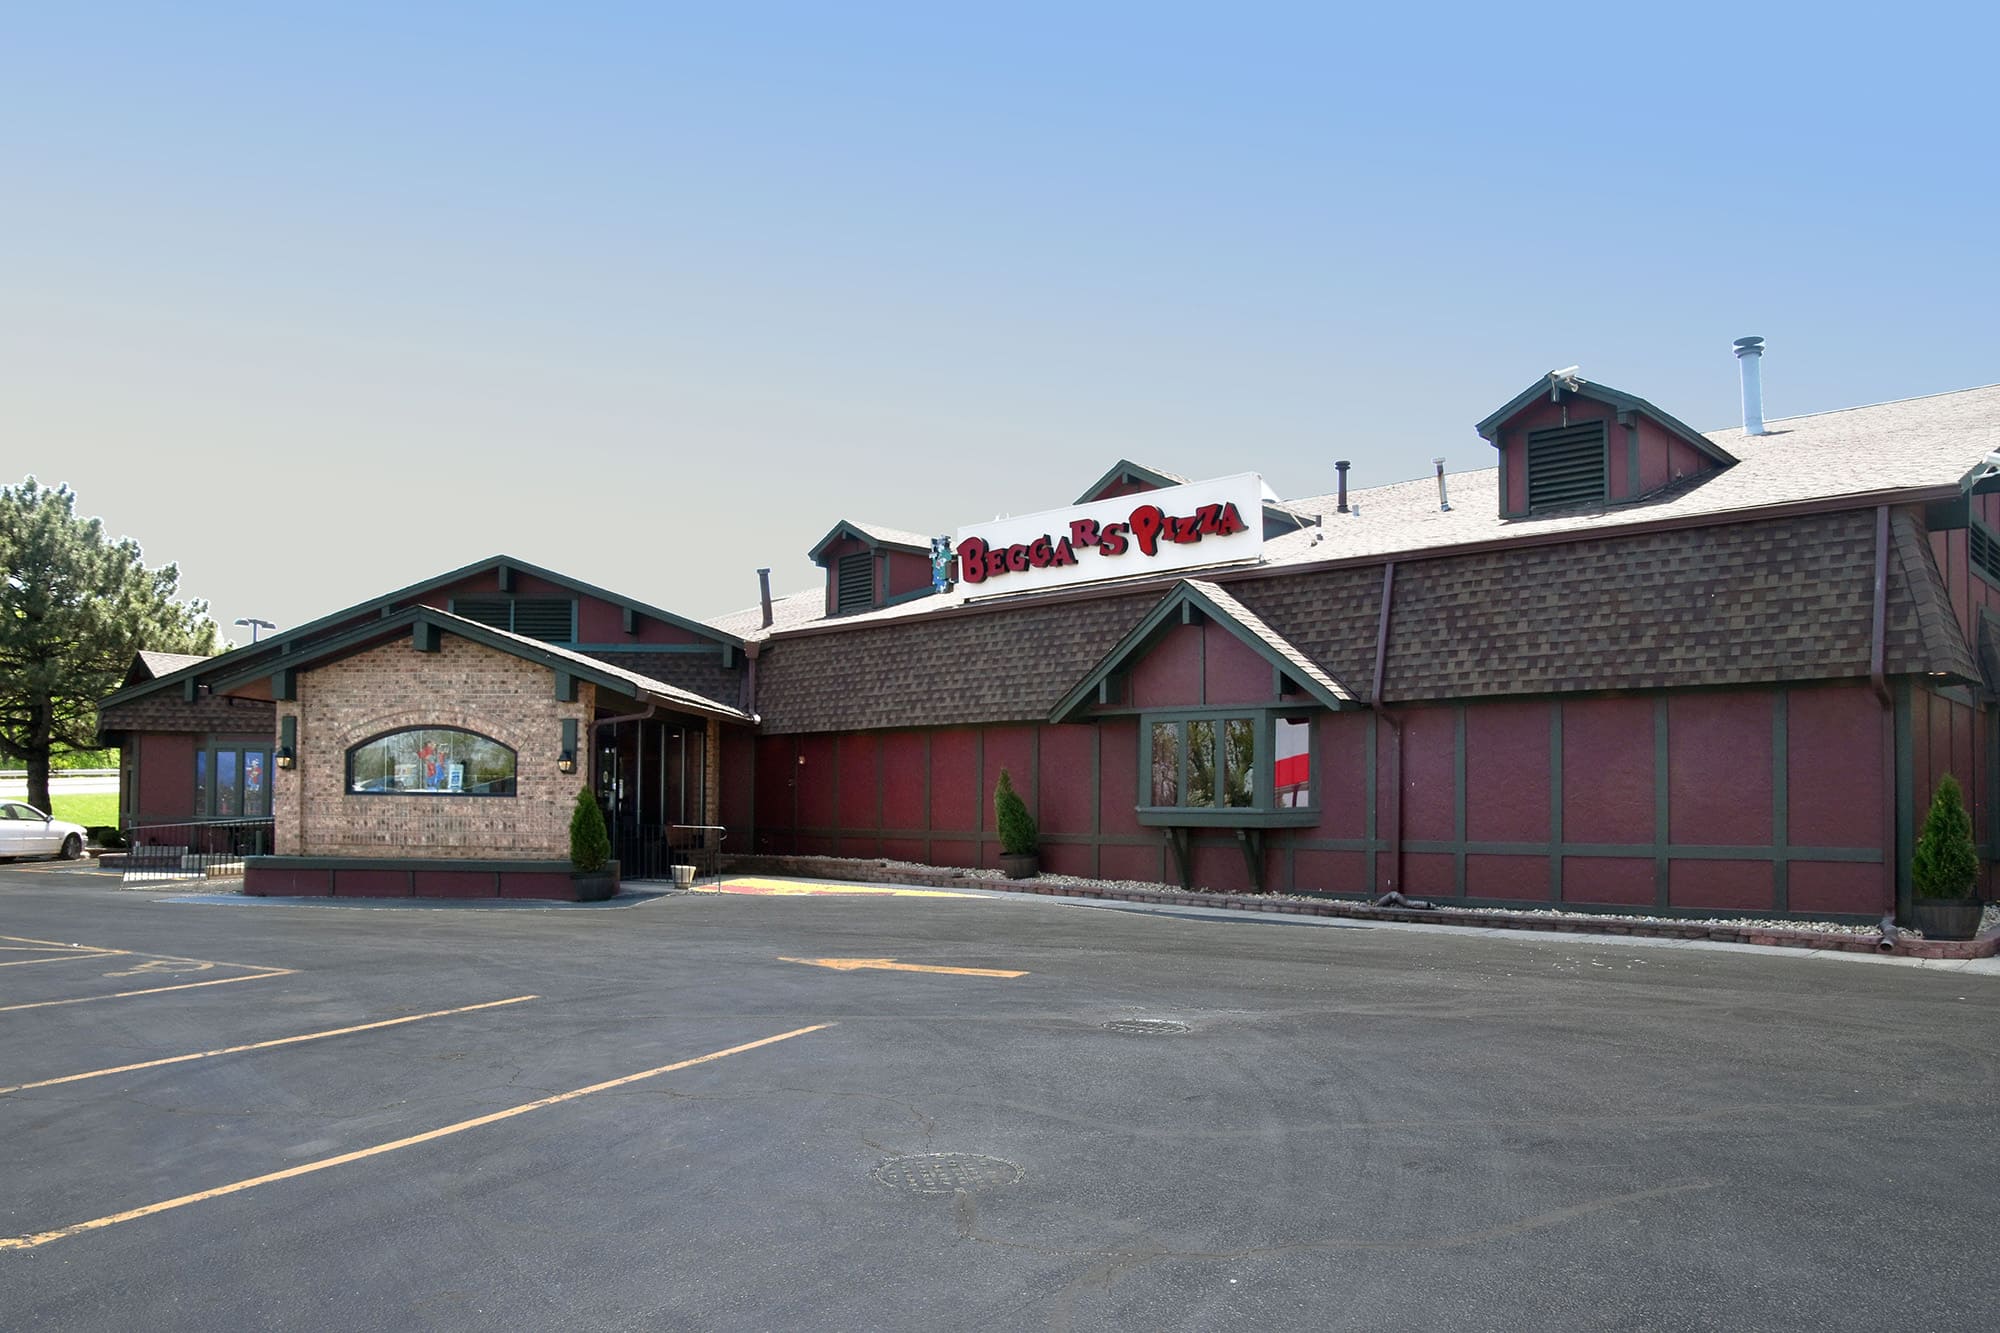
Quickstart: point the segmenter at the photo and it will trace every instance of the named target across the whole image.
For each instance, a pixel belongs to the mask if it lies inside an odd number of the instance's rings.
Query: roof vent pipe
[[[1445,458],[1436,456],[1433,460],[1435,466],[1441,512],[1450,512],[1451,508],[1448,499],[1445,471]]]
[[[773,611],[770,587],[770,568],[761,568],[757,570],[760,586],[761,625],[767,629],[773,622]]]
[[[1734,351],[1740,362],[1744,432],[1749,436],[1761,436],[1767,434],[1763,412],[1761,382],[1761,360],[1764,338],[1756,336],[1747,336],[1734,340]]]
[[[1348,472],[1350,465],[1350,460],[1339,460],[1335,462],[1338,478],[1337,512],[1346,514],[1349,510],[1348,495]]]

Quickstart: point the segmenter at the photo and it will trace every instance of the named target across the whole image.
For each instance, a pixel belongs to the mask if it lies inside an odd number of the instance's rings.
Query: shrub
[[[592,791],[586,786],[578,791],[570,827],[570,858],[575,869],[586,874],[601,870],[610,858],[611,849],[608,833],[601,809]]]
[[[994,797],[996,824],[1005,853],[1009,855],[1029,855],[1036,851],[1038,834],[1035,822],[1014,787],[1008,770],[1002,767]]]
[[[1978,874],[1977,852],[1959,784],[1948,773],[1939,781],[1913,854],[1911,875],[1916,896],[1935,899],[1960,899],[1970,897]]]
[[[122,832],[116,826],[93,825],[86,828],[86,836],[89,844],[108,850],[123,849],[128,845]]]

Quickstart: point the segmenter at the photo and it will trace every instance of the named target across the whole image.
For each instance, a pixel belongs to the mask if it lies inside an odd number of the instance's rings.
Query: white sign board
[[[960,593],[970,596],[1023,592],[1252,560],[1262,555],[1264,486],[1260,474],[1244,474],[1147,491],[1068,508],[962,527],[953,538]]]

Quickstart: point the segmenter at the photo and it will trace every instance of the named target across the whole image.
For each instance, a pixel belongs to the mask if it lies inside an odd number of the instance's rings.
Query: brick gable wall
[[[298,767],[273,775],[277,850],[280,855],[391,856],[446,858],[568,859],[568,822],[583,775],[557,772],[563,718],[575,718],[581,739],[588,737],[596,687],[580,682],[576,703],[558,702],[551,670],[446,634],[437,653],[417,652],[403,639],[300,674],[297,702],[277,704],[279,715],[297,716]],[[459,727],[489,736],[517,751],[516,797],[351,795],[345,791],[345,756],[351,746],[386,731],[425,725]]]

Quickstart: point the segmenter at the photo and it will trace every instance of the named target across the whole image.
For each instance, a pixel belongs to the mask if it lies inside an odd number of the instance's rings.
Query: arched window
[[[358,744],[347,752],[346,790],[349,794],[511,796],[516,794],[516,751],[494,739],[459,728],[427,727],[389,732]]]

